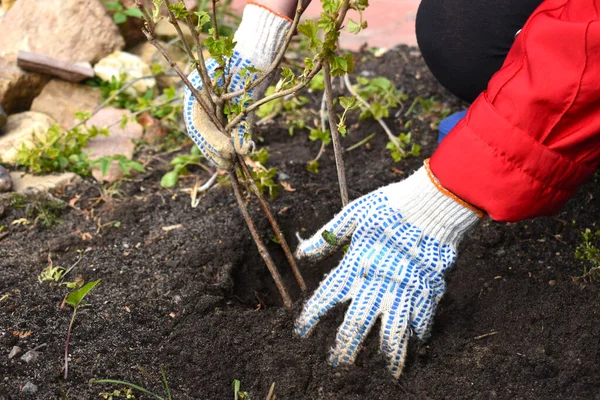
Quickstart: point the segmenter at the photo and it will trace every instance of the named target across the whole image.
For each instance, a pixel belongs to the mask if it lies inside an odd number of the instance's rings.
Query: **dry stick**
[[[303,12],[302,2],[298,0],[298,4],[293,22],[288,31],[283,45],[279,51],[275,59],[271,64],[256,80],[252,82],[246,87],[237,91],[223,94],[221,97],[222,100],[228,100],[239,96],[256,87],[271,75],[272,72],[276,70],[284,56],[296,30]]]
[[[223,126],[219,120],[211,110],[202,97],[201,93],[194,87],[180,68],[171,58],[164,48],[156,39],[154,31],[154,22],[150,23],[151,20],[146,20],[146,24],[142,29],[142,31],[150,43],[158,50],[184,83],[190,90],[207,115],[208,115],[217,128],[223,130]],[[136,0],[136,4],[146,17],[148,14],[141,0]]]
[[[324,77],[326,100],[329,120],[329,124],[331,133],[334,150],[334,156],[335,158],[342,205],[344,208],[348,203],[348,196],[343,157],[343,149],[341,145],[340,135],[335,118],[335,112],[333,102],[333,92],[332,88],[330,67],[328,61],[326,61],[323,66],[324,70]]]
[[[325,111],[326,107],[326,94],[324,90],[321,102],[321,107],[319,112],[320,116],[321,126],[321,131],[324,132],[326,131],[326,121],[327,115]],[[326,146],[324,141],[321,141],[321,145],[318,153],[316,156],[310,163],[318,161],[324,153],[325,152],[325,148]]]
[[[290,308],[292,305],[292,301],[279,273],[267,249],[264,244],[248,211],[246,205],[242,196],[240,184],[235,172],[235,171],[229,173],[231,180],[234,193],[238,202],[239,207],[242,214],[254,240],[259,252],[271,274],[283,300],[285,308]]]
[[[304,280],[286,240],[277,222],[272,213],[268,204],[262,195],[253,178],[249,169],[242,156],[238,154],[238,162],[249,183],[252,190],[257,197],[261,206],[269,221],[291,267],[297,282],[303,292],[306,290],[306,285]]]
[[[368,110],[370,111],[371,107],[369,103],[361,97],[358,93],[353,87],[349,79],[349,75],[345,74],[344,78],[344,82],[346,87],[351,94],[356,97],[360,104]],[[398,138],[394,136],[391,130],[387,125],[382,119],[376,119],[387,135],[389,139],[397,148],[402,154],[407,154],[404,150],[400,145]]]
[[[191,60],[195,60],[192,50],[186,40],[182,30],[174,14],[167,4],[167,9],[169,16],[168,20],[172,24],[176,31],[183,45],[187,55]],[[203,90],[206,91],[208,103],[212,110],[216,109],[210,93],[202,70],[206,71],[205,65],[201,67],[200,64],[196,63],[196,68],[199,74],[201,81],[203,85]],[[183,4],[185,9],[189,12],[187,9],[183,0],[180,0],[180,3]],[[194,31],[192,29],[190,34],[195,37]],[[167,0],[169,4],[173,4],[171,0]]]

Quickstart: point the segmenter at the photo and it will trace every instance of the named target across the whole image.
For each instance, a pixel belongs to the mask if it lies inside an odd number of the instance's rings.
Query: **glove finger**
[[[386,355],[388,359],[388,368],[392,374],[397,379],[401,375],[406,357],[408,340],[411,334],[408,319],[411,307],[410,300],[406,294],[403,293],[399,295],[395,295],[388,300],[391,305],[388,312],[383,314],[380,338],[380,345],[381,349]]]
[[[302,312],[296,321],[295,327],[295,331],[299,336],[304,337],[309,335],[316,325],[321,317],[337,304],[342,302],[349,298],[351,284],[356,278],[357,271],[350,268],[354,258],[349,256],[351,252],[343,258],[339,266],[334,269],[320,284],[318,288],[305,305]]]
[[[336,249],[348,242],[356,228],[359,218],[366,205],[372,199],[373,193],[353,201],[349,204],[329,222],[315,233],[311,238],[304,240],[298,236],[299,244],[295,254],[298,259],[309,257],[313,259],[320,259],[331,253]]]
[[[434,313],[437,302],[432,290],[426,285],[420,288],[415,294],[413,301],[414,306],[411,313],[410,324],[413,331],[422,341],[429,337],[434,315]]]
[[[328,360],[333,367],[344,364],[353,364],[360,349],[360,345],[366,337],[380,314],[381,299],[383,298],[382,281],[369,281],[361,280],[362,285],[354,296],[351,304],[345,316],[344,322],[340,327],[337,334],[335,347],[330,353]]]

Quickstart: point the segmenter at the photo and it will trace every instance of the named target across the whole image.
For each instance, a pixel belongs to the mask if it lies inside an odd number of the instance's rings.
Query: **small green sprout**
[[[325,230],[322,232],[322,236],[325,241],[330,245],[333,246],[337,245],[338,241],[338,240],[335,234],[332,232]]]

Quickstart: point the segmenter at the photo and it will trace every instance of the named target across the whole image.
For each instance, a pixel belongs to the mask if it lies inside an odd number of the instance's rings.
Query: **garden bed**
[[[571,279],[583,273],[584,263],[573,258],[582,230],[600,219],[600,186],[597,181],[586,184],[558,216],[513,224],[499,224],[486,220],[462,243],[457,264],[448,277],[448,290],[437,311],[431,339],[424,344],[413,340],[404,374],[397,383],[388,374],[378,350],[378,325],[373,331],[353,367],[331,369],[326,362],[327,350],[333,345],[336,329],[342,320],[345,306],[338,307],[325,317],[308,340],[293,336],[293,323],[305,299],[296,288],[291,291],[296,303],[291,311],[281,307],[280,298],[248,232],[229,187],[215,187],[202,198],[197,208],[191,208],[189,195],[177,190],[194,184],[189,179],[173,191],[162,188],[158,182],[167,169],[165,162],[154,162],[145,173],[121,184],[122,195],[91,210],[103,188],[90,179],[57,194],[65,201],[81,197],[61,214],[62,223],[50,228],[11,225],[24,211],[6,208],[0,222],[10,233],[0,241],[0,399],[27,398],[20,390],[29,381],[39,389],[31,398],[97,399],[121,386],[89,383],[91,379],[111,378],[131,381],[163,396],[160,372],[164,366],[174,399],[227,399],[233,396],[232,380],[237,379],[252,399],[264,399],[273,381],[278,399],[384,399],[407,398],[590,399],[599,396],[600,293],[597,284]],[[269,163],[287,176],[293,192],[282,190],[272,204],[285,234],[295,248],[294,232],[309,236],[341,209],[331,146],[321,161],[318,175],[305,170],[320,146],[300,131],[291,138],[277,119],[259,129],[271,156]],[[405,177],[420,166],[435,148],[436,134],[431,128],[431,119],[403,113],[387,120],[396,133],[411,118],[414,141],[422,145],[422,157],[394,163],[385,147],[388,140],[376,122],[349,120],[350,134],[342,142],[347,147],[376,132],[374,139],[345,155],[349,192],[352,199]],[[415,49],[400,47],[377,58],[365,53],[356,70],[388,77],[409,95],[405,108],[418,96],[426,99],[433,96],[455,112],[463,107],[437,84]],[[70,345],[70,375],[66,382],[62,377],[64,343],[72,309],[60,307],[67,289],[37,282],[51,252],[55,264],[68,267],[77,261],[81,249],[86,249],[83,259],[70,274],[103,281],[86,297],[90,305],[79,310]],[[255,202],[251,208],[289,288],[295,288],[293,276]],[[322,277],[340,259],[335,257],[317,265],[300,264],[310,290],[314,290]],[[26,351],[41,345],[39,358],[31,363],[6,357],[16,344]],[[320,103],[320,94],[307,94],[316,109]],[[137,392],[135,398],[150,398]]]

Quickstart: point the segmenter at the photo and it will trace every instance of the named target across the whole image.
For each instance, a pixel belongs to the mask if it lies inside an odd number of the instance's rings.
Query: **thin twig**
[[[244,88],[234,92],[226,93],[221,96],[221,100],[228,100],[240,96],[244,93],[256,87],[271,76],[272,72],[276,70],[284,56],[287,49],[299,24],[300,18],[304,10],[300,1],[298,2],[295,15],[292,24],[287,32],[285,40],[275,59],[267,69],[261,73],[261,75],[254,81],[250,83]]]
[[[218,24],[217,20],[216,7],[216,2],[217,4],[218,0],[212,0],[212,17],[214,33],[215,39],[218,40],[219,38]]]
[[[197,61],[194,56],[193,52],[187,41],[183,32],[174,14],[167,4],[167,8],[169,15],[168,19],[175,29],[184,47],[184,49],[190,60]],[[211,93],[208,89],[207,82],[205,81],[205,77],[203,73],[203,70],[200,65],[196,61],[196,68],[198,71],[201,81],[203,85],[203,89],[207,95],[206,97],[208,104],[213,111],[215,109],[215,105],[212,99]],[[180,2],[189,14],[189,11],[182,0]],[[193,37],[196,37],[193,30],[192,31],[190,27],[191,32],[190,32]],[[168,4],[173,4],[172,0],[168,0]],[[204,72],[206,71],[206,67],[204,65]],[[201,52],[201,48],[197,51]]]
[[[330,67],[328,61],[326,61],[323,66],[324,70],[324,78],[327,109],[328,111],[329,124],[333,145],[339,184],[342,203],[343,208],[348,204],[348,195],[343,157],[343,149],[341,145],[340,134],[337,126],[333,101],[333,92],[332,88]]]
[[[273,382],[267,395],[266,400],[275,400],[275,382]]]
[[[230,179],[232,183],[233,190],[241,212],[253,238],[260,254],[268,268],[273,278],[281,296],[285,307],[290,309],[292,305],[292,301],[280,275],[267,249],[264,244],[248,211],[246,205],[242,196],[240,184],[235,171],[229,173]]]
[[[405,150],[402,148],[398,139],[392,132],[385,122],[381,119],[377,118],[376,120],[380,125],[383,129],[387,135],[389,139],[397,148],[402,154],[406,154]],[[351,94],[356,97],[360,104],[367,110],[372,111],[369,103],[361,97],[358,93],[353,87],[350,81],[348,73],[344,77],[344,82],[346,87]]]
[[[266,215],[279,242],[291,267],[297,282],[303,292],[306,290],[306,285],[301,273],[296,263],[295,259],[281,230],[275,218],[272,213],[268,204],[262,195],[254,180],[250,171],[242,156],[238,154],[238,162],[252,190],[258,199],[262,209]]]
[[[372,133],[364,139],[349,147],[345,149],[345,152],[349,152],[358,148],[365,144],[369,141],[375,136],[376,136],[376,133]]]
[[[186,17],[186,22],[191,34],[194,39],[198,56],[196,65],[204,87],[206,88],[208,93],[211,94],[211,102],[212,98],[213,89],[211,80],[208,75],[205,61],[202,49],[202,44],[200,43],[199,32],[196,32],[191,18],[188,14]],[[183,3],[183,0],[180,1]]]
[[[187,77],[175,62],[171,58],[170,56],[163,47],[160,42],[157,41],[154,30],[150,28],[152,24],[146,23],[142,30],[148,41],[156,48],[175,71],[180,78],[193,94],[195,98],[217,128],[223,131],[223,126],[220,121],[213,112],[211,112],[209,105],[204,100],[201,94],[191,83]],[[144,13],[145,8],[141,0],[136,0],[136,3],[139,9]]]

